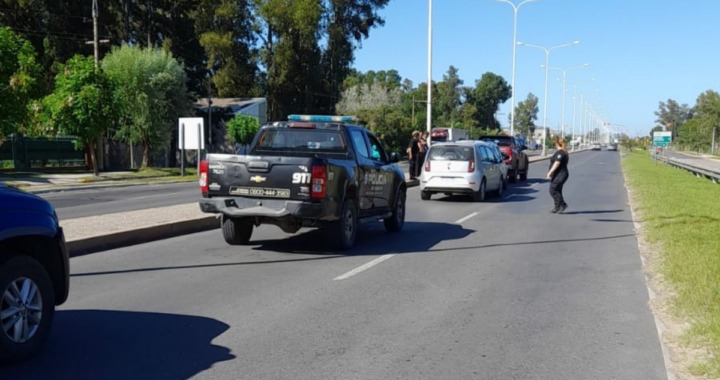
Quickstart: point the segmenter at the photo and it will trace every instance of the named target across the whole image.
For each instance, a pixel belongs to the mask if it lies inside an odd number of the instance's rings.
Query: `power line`
[[[35,14],[48,15],[60,17],[73,18],[87,20],[91,20],[91,18],[82,16],[65,14],[60,14],[54,13],[47,11],[36,11],[19,9],[1,8],[0,7],[0,11],[12,12],[17,13],[26,13]]]

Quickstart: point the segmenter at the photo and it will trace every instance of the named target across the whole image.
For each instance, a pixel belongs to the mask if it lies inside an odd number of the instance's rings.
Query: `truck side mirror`
[[[399,156],[397,152],[391,152],[390,155],[390,163],[397,163],[400,161]]]

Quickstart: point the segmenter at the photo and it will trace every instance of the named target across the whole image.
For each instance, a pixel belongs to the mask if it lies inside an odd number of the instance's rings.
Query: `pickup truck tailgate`
[[[311,186],[312,168],[314,159],[306,157],[248,156],[221,154],[209,154],[207,158],[208,164],[208,193],[209,197],[226,196],[237,196],[253,198],[266,198],[296,200],[309,200],[311,196]]]

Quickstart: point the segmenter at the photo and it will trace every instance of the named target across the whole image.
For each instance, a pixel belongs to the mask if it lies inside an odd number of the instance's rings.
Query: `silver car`
[[[471,141],[460,141],[462,142],[433,144],[427,154],[420,177],[421,198],[428,201],[433,194],[442,193],[447,195],[458,194],[472,195],[475,201],[484,201],[486,197],[486,192],[491,191],[500,197],[504,191],[507,182],[507,166],[504,162],[504,155],[493,142]]]

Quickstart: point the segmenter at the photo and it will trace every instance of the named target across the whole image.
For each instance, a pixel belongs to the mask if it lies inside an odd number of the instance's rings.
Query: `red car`
[[[508,178],[510,182],[516,182],[519,175],[521,180],[526,180],[528,175],[529,167],[529,158],[525,152],[528,148],[524,145],[515,137],[509,136],[483,135],[485,136],[480,136],[480,140],[489,141],[496,143],[501,152],[505,153],[509,157],[504,161],[508,166]]]

